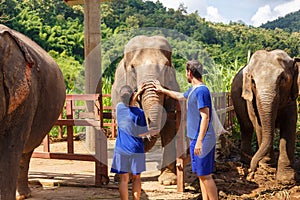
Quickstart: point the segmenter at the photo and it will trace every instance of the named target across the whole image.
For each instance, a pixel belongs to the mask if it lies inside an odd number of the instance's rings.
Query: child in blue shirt
[[[120,89],[120,94],[121,102],[118,103],[116,109],[116,114],[118,129],[118,134],[115,147],[112,164],[111,172],[119,174],[120,178],[119,189],[121,199],[128,200],[128,191],[129,173],[132,173],[132,191],[133,199],[140,199],[141,187],[141,181],[140,176],[141,172],[146,170],[145,160],[144,147],[142,136],[148,133],[147,123],[145,117],[143,110],[135,106],[135,102],[144,89],[143,86],[134,94],[130,86],[126,85]]]

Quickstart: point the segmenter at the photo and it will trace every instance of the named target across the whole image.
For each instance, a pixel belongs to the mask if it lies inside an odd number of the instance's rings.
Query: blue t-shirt
[[[208,107],[210,112],[210,121],[208,131],[209,133],[212,128],[211,122],[212,110],[212,105],[210,92],[208,88],[203,84],[199,86],[198,86],[194,89],[195,86],[188,89],[184,94],[184,97],[189,100],[187,100],[187,105],[188,109],[187,110],[187,136],[191,139],[197,139],[199,132],[200,128],[200,124],[202,117],[201,117],[199,109],[202,108]]]
[[[118,103],[116,110],[118,129],[118,135],[117,137],[115,150],[120,153],[128,154],[139,153],[144,153],[144,148],[143,139],[137,135],[148,132],[147,124],[143,110],[137,107],[134,107],[128,106],[121,102],[122,103]]]

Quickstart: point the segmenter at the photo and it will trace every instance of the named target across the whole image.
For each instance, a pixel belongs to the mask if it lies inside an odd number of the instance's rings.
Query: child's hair
[[[123,103],[128,104],[129,104],[132,99],[133,90],[132,89],[129,85],[124,85],[126,86],[122,86],[120,90],[120,98]]]
[[[198,79],[202,79],[202,74],[203,68],[202,64],[199,61],[195,60],[190,60],[192,61],[188,61],[186,65],[186,70],[187,70],[191,71],[192,75],[196,78]]]

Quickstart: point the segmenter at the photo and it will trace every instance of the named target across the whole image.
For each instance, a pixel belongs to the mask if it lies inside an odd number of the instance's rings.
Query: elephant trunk
[[[154,91],[152,87],[147,87],[142,96],[142,97],[141,101],[143,110],[144,110],[149,130],[157,130],[157,133],[149,138],[145,139],[144,141],[145,151],[147,151],[151,149],[154,145],[157,139],[159,133],[162,128],[163,124],[165,120],[166,116],[165,112],[163,108],[164,95],[158,93]]]
[[[275,128],[275,124],[277,113],[278,101],[276,100],[279,96],[273,95],[276,93],[266,92],[260,95],[260,96],[264,98],[258,98],[258,102],[257,100],[258,105],[259,117],[262,129],[261,134],[261,143],[258,143],[259,147],[257,151],[253,157],[250,164],[250,168],[253,173],[255,171],[260,160],[262,160],[268,153],[272,151],[273,140],[274,136]]]

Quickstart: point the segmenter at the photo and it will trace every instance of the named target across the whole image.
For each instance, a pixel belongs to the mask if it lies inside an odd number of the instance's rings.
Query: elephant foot
[[[31,192],[29,188],[26,190],[18,191],[16,194],[16,200],[23,200],[28,198],[31,197]]]
[[[271,168],[276,167],[276,163],[275,160],[269,157],[264,157],[263,159],[259,161],[259,168],[267,169]]]
[[[282,170],[278,169],[276,175],[276,181],[281,184],[286,185],[292,185],[296,183],[296,174],[294,170],[293,169],[287,170]]]
[[[271,174],[275,174],[276,172],[276,168],[275,168],[273,163],[267,162],[262,162],[265,160],[261,160],[259,163],[259,166],[257,171],[258,171],[257,173],[264,175]]]
[[[16,195],[16,200],[23,200],[29,197],[31,196],[26,197],[25,195]]]
[[[247,174],[246,180],[252,182],[254,181],[254,176],[255,172],[250,169],[248,171],[248,176]]]
[[[158,182],[161,184],[166,186],[167,185],[173,185],[177,184],[177,177],[175,173],[170,170],[171,169],[166,168],[165,170],[161,172],[161,174],[158,179]]]

